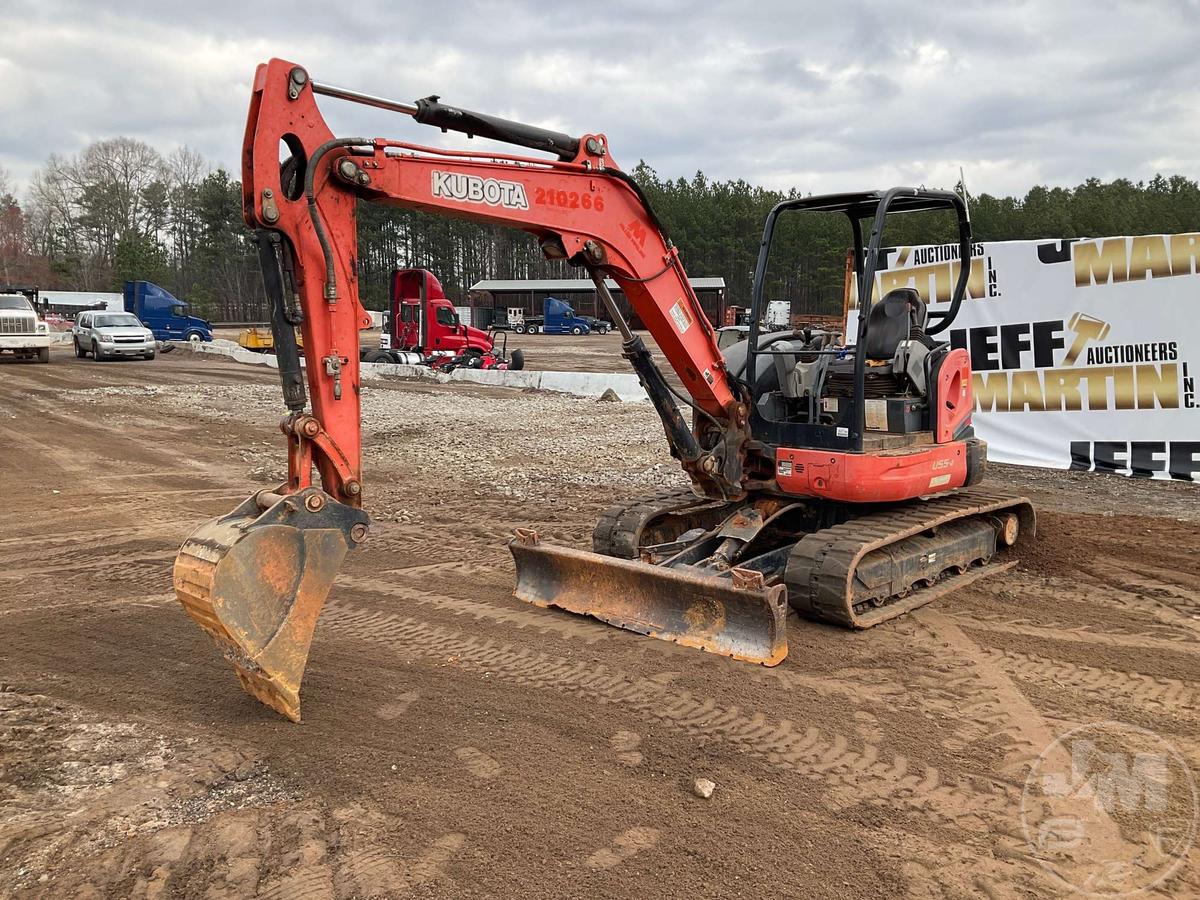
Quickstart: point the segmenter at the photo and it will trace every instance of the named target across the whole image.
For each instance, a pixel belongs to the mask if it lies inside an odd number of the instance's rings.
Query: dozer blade
[[[360,510],[337,502],[316,487],[290,495],[259,492],[229,514],[201,525],[182,545],[174,566],[174,588],[186,612],[215,639],[247,692],[296,723],[300,721],[299,692],[312,637],[322,607],[348,549],[366,538],[367,516]]]
[[[735,569],[727,577],[659,566],[564,547],[541,545],[535,532],[520,529],[509,545],[517,570],[515,597],[540,607],[553,606],[600,620],[623,629],[737,659],[774,667],[787,656],[786,628],[787,598],[784,585],[766,587],[759,573]]]

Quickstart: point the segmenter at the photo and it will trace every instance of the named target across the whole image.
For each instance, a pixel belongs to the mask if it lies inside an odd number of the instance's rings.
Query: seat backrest
[[[881,300],[871,306],[868,319],[865,348],[866,358],[873,360],[891,360],[894,356],[899,343],[909,338],[914,329],[918,331],[924,328],[926,317],[926,307],[918,292],[912,288],[898,288],[888,292]]]
[[[752,386],[754,396],[759,398],[763,393],[780,390],[779,372],[773,356],[765,352],[755,357],[755,372],[753,378],[747,373],[749,344],[748,340],[742,340],[728,347],[722,353],[729,374],[746,382]],[[759,335],[758,346],[761,351],[770,348],[785,350],[800,350],[800,343],[793,346],[789,343],[797,337],[794,332],[776,332]],[[795,363],[795,356],[789,354],[793,367]]]
[[[796,368],[798,357],[795,353],[783,352],[800,346],[798,342],[782,341],[772,345],[770,349],[776,354],[771,357],[775,366],[776,378],[780,389],[785,396],[794,398],[799,396],[796,389],[797,383],[792,376]]]

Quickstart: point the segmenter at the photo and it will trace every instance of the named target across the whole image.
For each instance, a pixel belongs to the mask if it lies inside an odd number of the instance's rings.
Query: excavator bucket
[[[213,637],[248,693],[293,721],[300,722],[300,686],[318,616],[347,551],[366,537],[367,516],[359,509],[339,503],[316,487],[288,495],[260,492],[227,515],[201,525],[182,545],[174,566],[174,589],[187,614]]]
[[[509,545],[517,570],[516,598],[540,607],[552,606],[591,617],[634,632],[745,661],[774,667],[787,656],[786,627],[787,597],[784,585],[766,586],[760,573],[735,568],[724,576],[685,569],[675,569],[568,548],[541,544],[535,532],[520,528]]]

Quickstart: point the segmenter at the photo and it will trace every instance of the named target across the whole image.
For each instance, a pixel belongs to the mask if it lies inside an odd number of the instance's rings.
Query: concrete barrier
[[[164,349],[166,344],[170,344],[177,349],[186,349],[195,352],[228,357],[240,363],[278,368],[276,357],[272,354],[266,354],[250,351],[243,348],[235,342],[222,339],[216,339],[210,342],[194,342],[186,341],[164,342]]]
[[[361,363],[360,368],[365,378],[398,378],[442,383],[457,382],[473,383],[511,389],[552,391],[587,398],[597,398],[611,388],[622,401],[631,402],[647,400],[646,393],[633,373],[489,370],[458,368],[448,373],[436,372],[429,367],[386,363]],[[176,342],[174,346],[195,352],[225,356],[239,363],[279,368],[275,356],[246,350],[234,342],[225,340],[200,343]]]
[[[622,401],[638,401],[648,399],[636,375],[629,373],[615,373],[540,371],[481,370],[464,368],[455,370],[449,374],[449,380],[470,382],[511,388],[553,391],[583,397],[599,397],[607,390],[612,389]]]

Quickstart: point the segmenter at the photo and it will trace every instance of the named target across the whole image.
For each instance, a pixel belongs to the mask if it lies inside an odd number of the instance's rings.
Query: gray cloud
[[[636,3],[619,0],[596,7],[515,0],[486,2],[395,3],[367,0],[348,6],[206,2],[112,3],[100,10],[91,2],[8,0],[0,11],[0,162],[23,184],[50,153],[74,154],[91,140],[124,134],[146,140],[165,152],[185,144],[235,172],[254,64],[276,55],[300,62],[318,79],[407,100],[433,93],[460,105],[575,132],[604,131],[622,166],[644,159],[664,175],[706,174],[801,191],[848,189],[902,182],[951,185],[963,165],[973,192],[1018,192],[1037,182],[1073,185],[1090,176],[1146,178],[1160,170],[1200,176],[1200,58],[1194,50],[1200,27],[1199,0],[1154,3],[1089,0],[1043,3],[873,4],[864,2]],[[450,145],[460,142],[393,115],[332,102],[322,105],[335,132],[372,134]]]

